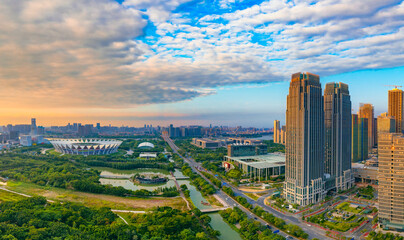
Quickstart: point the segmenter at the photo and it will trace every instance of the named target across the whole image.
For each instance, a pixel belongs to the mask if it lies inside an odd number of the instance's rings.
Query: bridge
[[[201,212],[204,213],[208,213],[217,212],[223,210],[225,210],[232,207],[222,207],[220,208],[216,208],[206,209],[202,209]]]
[[[186,176],[182,176],[184,177],[175,177],[177,181],[178,180],[187,180],[190,178]]]

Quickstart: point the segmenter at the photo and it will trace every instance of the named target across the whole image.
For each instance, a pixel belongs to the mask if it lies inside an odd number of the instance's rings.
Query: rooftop
[[[268,153],[270,154],[260,155],[248,156],[234,157],[230,157],[228,156],[226,157],[232,160],[235,161],[254,167],[254,168],[263,169],[267,168],[284,166],[285,164],[285,154],[277,153]]]

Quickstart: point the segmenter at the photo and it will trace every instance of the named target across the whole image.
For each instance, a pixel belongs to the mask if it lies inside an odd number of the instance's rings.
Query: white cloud
[[[170,16],[172,11],[174,10],[180,5],[187,2],[192,1],[190,0],[125,0],[123,4],[129,7],[133,7],[137,9],[145,10],[146,13],[149,17],[152,22],[156,23],[160,23],[164,22],[169,19]]]

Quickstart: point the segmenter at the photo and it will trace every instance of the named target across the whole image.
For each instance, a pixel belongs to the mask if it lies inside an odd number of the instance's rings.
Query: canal
[[[101,184],[105,185],[109,184],[113,186],[121,186],[127,189],[133,190],[146,189],[152,191],[159,187],[168,187],[175,186],[175,183],[168,171],[157,169],[147,169],[125,170],[119,170],[108,168],[97,167],[93,169],[101,170],[100,179]],[[210,213],[211,221],[210,225],[211,225],[213,229],[218,231],[222,234],[219,237],[220,240],[242,240],[239,234],[228,225],[222,218],[219,213]],[[171,179],[164,184],[149,186],[135,184],[129,179],[134,175],[138,173],[141,174],[156,174],[163,175]],[[190,197],[194,205],[199,209],[204,209],[213,208],[209,205],[205,205],[201,202],[208,202],[196,188],[187,180],[178,180],[179,185],[186,184],[190,192]],[[175,177],[185,177],[180,170],[176,169],[174,173]]]

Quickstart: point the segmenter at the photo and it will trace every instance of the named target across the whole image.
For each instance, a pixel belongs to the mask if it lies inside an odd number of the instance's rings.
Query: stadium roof
[[[250,156],[232,157],[226,156],[226,158],[245,164],[258,169],[262,169],[276,167],[285,166],[285,156],[284,154],[274,153],[269,153],[271,154],[260,155]]]
[[[154,144],[153,144],[149,142],[142,142],[144,143],[140,143],[138,146],[138,148],[154,148],[155,147]]]

